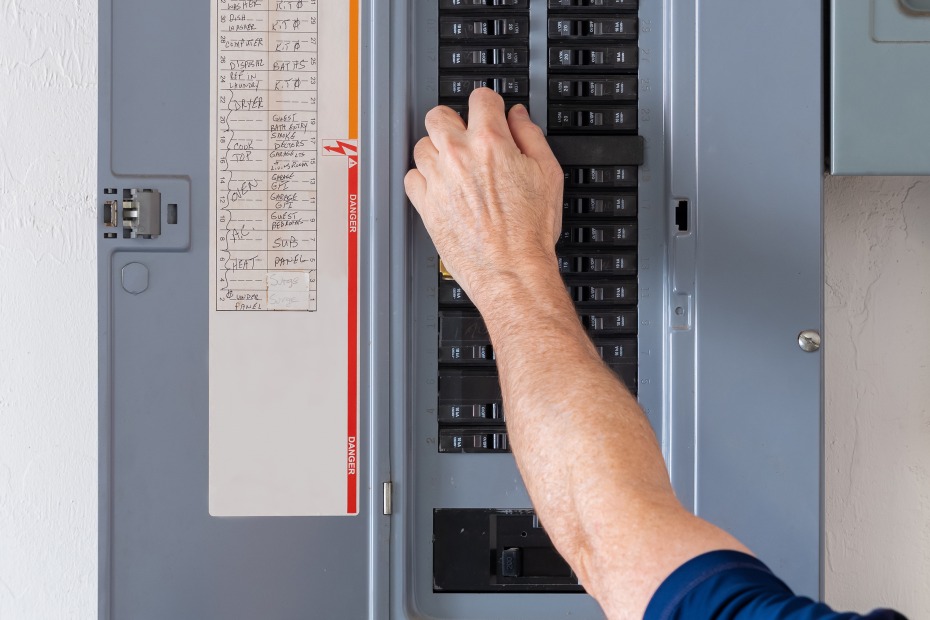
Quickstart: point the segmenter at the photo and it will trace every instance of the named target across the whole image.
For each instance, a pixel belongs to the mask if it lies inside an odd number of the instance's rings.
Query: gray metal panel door
[[[210,78],[210,3],[181,0],[100,0],[99,204],[132,187],[160,190],[164,220],[168,203],[177,205],[178,223],[162,222],[162,235],[156,239],[104,238],[103,218],[98,226],[100,318],[100,618],[146,620],[359,618],[380,617],[378,585],[370,567],[380,561],[373,556],[387,541],[387,518],[381,515],[380,483],[373,483],[371,471],[379,464],[366,411],[380,388],[363,389],[360,455],[362,459],[360,516],[337,518],[214,518],[208,515],[208,450],[207,355]],[[374,318],[364,318],[363,339],[368,342]],[[369,307],[370,292],[365,288],[362,307]],[[368,241],[377,236],[364,226]]]
[[[822,328],[822,120],[821,6],[806,0],[790,0],[774,4],[733,1],[700,2],[697,15],[696,180],[695,323],[697,350],[695,360],[695,431],[696,437],[695,512],[727,529],[741,539],[799,593],[815,597],[819,594],[821,482],[821,353],[801,351],[797,339],[802,330]]]

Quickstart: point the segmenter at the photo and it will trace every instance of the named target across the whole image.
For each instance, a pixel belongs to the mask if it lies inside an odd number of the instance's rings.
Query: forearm
[[[603,363],[587,337],[555,267],[554,256],[551,261],[530,261],[519,274],[503,274],[474,295],[491,334],[500,375],[508,432],[519,467],[535,507],[553,542],[610,615],[620,618],[627,610],[644,608],[656,585],[656,574],[669,574],[681,561],[702,551],[675,543],[676,547],[664,550],[662,540],[679,540],[665,533],[692,528],[706,538],[719,537],[723,546],[731,546],[728,536],[684,511],[674,496],[654,432],[635,399]]]
[[[582,326],[555,266],[554,256],[549,263],[530,264],[522,273],[499,276],[491,288],[478,295],[478,304],[492,337],[504,396],[508,428],[520,466],[531,492],[539,496],[543,487],[555,500],[577,496],[576,504],[584,498],[587,491],[598,491],[591,495],[603,495],[609,488],[613,494],[648,493],[666,499],[674,499],[664,464],[654,433],[635,399],[603,363]]]
[[[495,347],[511,444],[531,497],[552,540],[611,618],[641,617],[654,590],[677,566],[707,550],[743,548],[733,537],[684,511],[673,495],[656,439],[635,399],[602,362],[584,332],[558,272],[553,247],[561,232],[562,172],[541,131],[518,104],[505,119],[502,98],[481,87],[470,95],[468,128],[452,110],[439,106],[427,114],[426,125],[431,137],[420,140],[413,151],[417,168],[408,172],[404,185],[451,273],[482,312]]]

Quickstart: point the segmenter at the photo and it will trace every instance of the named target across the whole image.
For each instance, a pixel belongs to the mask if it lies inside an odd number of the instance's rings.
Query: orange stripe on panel
[[[360,76],[359,57],[360,53],[359,44],[359,32],[360,28],[359,13],[359,0],[350,0],[349,39],[349,139],[358,139],[359,129],[359,94]]]

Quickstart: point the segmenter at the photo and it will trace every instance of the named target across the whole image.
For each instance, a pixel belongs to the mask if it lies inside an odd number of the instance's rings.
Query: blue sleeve
[[[865,616],[852,613],[837,613],[824,604],[796,595],[759,560],[749,555],[735,551],[714,551],[697,557],[683,564],[664,581],[653,596],[644,616],[644,620],[891,620],[907,620],[900,614],[890,610],[877,610]]]

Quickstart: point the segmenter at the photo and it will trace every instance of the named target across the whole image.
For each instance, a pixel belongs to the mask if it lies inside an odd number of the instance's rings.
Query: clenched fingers
[[[425,126],[428,135],[437,149],[442,149],[450,144],[463,141],[466,129],[463,119],[453,110],[446,106],[437,106],[430,110],[425,116]]]
[[[468,116],[469,116],[468,133],[472,135],[488,134],[509,140],[511,133],[504,114],[504,103],[501,96],[489,88],[483,87],[474,90],[469,97]]]
[[[507,119],[510,131],[517,146],[522,153],[537,161],[544,171],[551,173],[558,164],[541,129],[532,121],[526,109],[521,103],[511,109]]]
[[[429,175],[435,171],[436,159],[438,155],[438,151],[429,137],[424,137],[418,141],[414,148],[413,154],[416,167],[422,174]]]
[[[404,180],[405,190],[413,205],[419,212],[426,190],[426,180],[420,171],[416,169],[411,169],[406,174]]]

